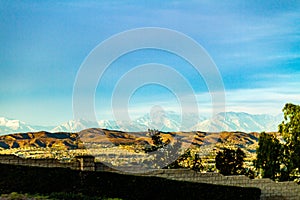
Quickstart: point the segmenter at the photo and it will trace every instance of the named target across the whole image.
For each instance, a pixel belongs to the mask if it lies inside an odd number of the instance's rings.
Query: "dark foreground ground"
[[[35,194],[39,193],[44,195],[59,194],[58,199],[79,199],[86,198],[95,199],[110,198],[133,199],[223,199],[237,199],[250,200],[259,199],[261,191],[257,188],[246,188],[227,186],[223,186],[207,184],[176,181],[155,177],[145,177],[130,175],[123,175],[115,173],[103,172],[83,172],[60,168],[47,168],[29,167],[9,165],[0,164],[0,194],[7,194],[13,192]]]

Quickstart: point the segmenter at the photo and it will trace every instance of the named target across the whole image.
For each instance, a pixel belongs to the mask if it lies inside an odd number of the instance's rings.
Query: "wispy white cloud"
[[[277,115],[281,113],[283,108],[286,103],[300,104],[300,97],[299,95],[300,91],[296,89],[291,86],[290,88],[280,87],[266,88],[244,89],[231,90],[225,92],[226,98],[225,111],[242,112],[246,112],[252,114],[268,114]],[[183,106],[177,102],[165,100],[164,101],[135,105],[129,108],[125,108],[119,111],[114,112],[124,113],[128,111],[130,115],[134,118],[141,116],[145,114],[150,113],[152,106],[158,105],[162,107],[165,111],[174,111],[180,113]],[[214,106],[211,100],[211,93],[200,93],[196,95],[198,106],[198,113],[209,117],[212,116]],[[185,113],[192,113],[196,112],[195,108],[191,106],[190,108],[188,107],[183,108]],[[298,87],[295,84],[294,87]]]
[[[280,87],[275,88],[268,88],[254,89],[234,90],[226,92],[226,111],[240,111],[252,113],[263,114],[277,114],[281,113],[281,111],[284,105],[289,102],[291,103],[300,104],[299,89]]]
[[[300,59],[300,52],[298,53],[293,52],[289,53],[285,53],[283,54],[271,55],[264,58],[267,60],[291,60]]]

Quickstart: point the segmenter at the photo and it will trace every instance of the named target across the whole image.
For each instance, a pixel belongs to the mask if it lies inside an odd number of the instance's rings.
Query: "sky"
[[[215,64],[224,83],[225,111],[246,112],[253,114],[280,114],[285,102],[300,104],[300,1],[256,1],[207,1],[129,1],[124,0],[108,1],[12,1],[0,0],[0,116],[21,120],[35,125],[54,125],[73,119],[73,98],[74,84],[83,63],[97,45],[116,34],[133,29],[147,27],[158,27],[177,31],[191,38],[204,48]],[[171,53],[155,49],[145,49],[123,55],[113,62],[102,76],[95,92],[95,114],[99,120],[113,118],[111,106],[112,98],[115,86],[126,73],[138,66],[149,63],[157,63],[168,66],[179,72],[193,89],[201,114],[205,114],[211,111],[211,94],[205,81],[190,64],[180,57]],[[148,113],[155,104],[166,110],[180,111],[180,102],[173,91],[156,83],[139,87],[129,99],[123,97],[128,103],[128,110],[132,118]],[[144,79],[147,74],[140,73],[137,79]],[[175,89],[184,89],[179,82]],[[122,99],[122,92],[116,95]],[[175,79],[169,82],[179,81]]]

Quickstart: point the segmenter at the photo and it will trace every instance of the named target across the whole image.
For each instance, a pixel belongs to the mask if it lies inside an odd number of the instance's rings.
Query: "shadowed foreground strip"
[[[261,191],[256,188],[248,188],[223,186],[207,184],[176,181],[155,177],[145,177],[130,175],[125,175],[107,172],[85,172],[59,168],[47,168],[29,167],[0,164],[0,194],[15,192],[24,193],[32,193],[49,194],[55,192],[72,193],[88,195],[92,197],[107,197],[127,199],[244,199],[259,199]]]

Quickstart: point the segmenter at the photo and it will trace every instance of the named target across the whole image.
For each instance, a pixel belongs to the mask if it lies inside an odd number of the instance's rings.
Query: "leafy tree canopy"
[[[284,120],[279,126],[279,131],[281,134],[286,143],[285,142],[284,149],[284,157],[283,162],[285,165],[285,171],[284,169],[285,176],[283,179],[288,180],[286,179],[290,179],[291,173],[299,173],[300,165],[300,158],[299,160],[300,154],[300,105],[296,105],[289,103],[288,103],[284,106],[283,110],[284,116]]]
[[[216,164],[216,168],[220,171],[221,174],[226,175],[235,175],[244,174],[245,172],[245,170],[243,166],[244,159],[246,156],[244,152],[239,148],[236,150],[229,149],[225,147],[223,151],[219,151],[215,159]]]
[[[272,134],[268,134],[264,132],[260,134],[258,146],[256,153],[257,153],[257,157],[255,161],[255,167],[262,170],[262,174],[263,178],[270,178],[274,180],[275,180],[280,172],[280,166],[282,159],[283,148],[276,136],[276,135]]]

